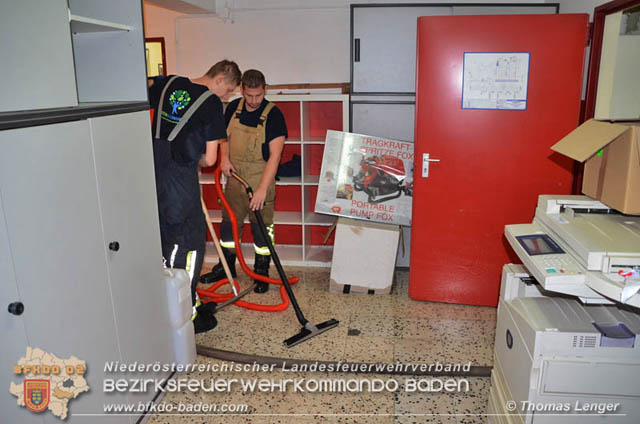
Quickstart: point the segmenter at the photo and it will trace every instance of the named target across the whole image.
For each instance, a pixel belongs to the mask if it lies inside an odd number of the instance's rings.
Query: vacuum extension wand
[[[299,333],[285,340],[284,345],[289,348],[294,346],[322,333],[336,327],[340,322],[335,319],[331,319],[314,326],[305,318],[296,300],[288,280],[283,269],[280,261],[271,239],[268,235],[260,210],[255,210],[254,213],[259,227],[263,237],[266,241],[274,263],[284,287],[296,314],[298,320],[303,327]],[[253,196],[253,191],[249,184],[236,173],[232,171],[231,175],[243,185],[250,200]]]

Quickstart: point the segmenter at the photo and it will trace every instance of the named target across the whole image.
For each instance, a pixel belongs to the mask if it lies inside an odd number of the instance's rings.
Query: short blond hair
[[[236,86],[240,84],[241,78],[241,72],[238,66],[235,62],[231,61],[225,59],[216,63],[204,74],[208,77],[213,78],[220,74],[224,75],[225,79],[228,83],[232,83],[236,85]]]

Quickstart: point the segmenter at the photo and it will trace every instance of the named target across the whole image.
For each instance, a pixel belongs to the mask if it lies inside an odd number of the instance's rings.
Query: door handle
[[[429,174],[429,166],[430,162],[440,162],[440,159],[434,159],[429,157],[430,155],[429,153],[425,153],[423,154],[422,163],[422,177],[424,178],[428,178]]]

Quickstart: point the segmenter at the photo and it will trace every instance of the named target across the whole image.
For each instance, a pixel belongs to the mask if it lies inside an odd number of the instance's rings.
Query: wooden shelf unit
[[[333,238],[328,238],[326,246],[323,240],[336,218],[332,216],[316,214],[314,210],[325,139],[326,131],[330,129],[341,131],[348,131],[349,113],[349,96],[344,94],[282,94],[280,95],[267,95],[267,99],[277,104],[285,117],[289,134],[283,153],[281,163],[288,162],[295,154],[300,155],[302,174],[298,177],[282,177],[276,181],[276,199],[274,220],[276,248],[282,263],[288,265],[331,266]],[[218,203],[214,185],[215,181],[210,169],[200,176],[205,201],[208,205],[210,217],[217,232],[221,221],[221,207]],[[253,263],[254,255],[248,222],[246,218],[242,237],[243,252],[247,263]],[[217,262],[217,254],[212,243],[208,243],[205,262]]]

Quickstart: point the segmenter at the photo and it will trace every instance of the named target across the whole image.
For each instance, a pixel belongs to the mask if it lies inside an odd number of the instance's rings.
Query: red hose
[[[219,165],[215,170],[216,190],[224,208],[227,210],[232,227],[232,233],[236,248],[236,255],[243,271],[251,278],[260,281],[280,286],[280,295],[282,299],[281,303],[273,305],[268,305],[256,304],[239,299],[233,304],[247,309],[268,312],[282,311],[287,309],[290,302],[285,289],[280,279],[276,279],[257,274],[248,267],[244,260],[239,237],[236,217],[222,191],[221,182],[221,169]],[[234,297],[233,293],[216,293],[216,290],[223,285],[229,283],[228,278],[223,278],[215,283],[207,289],[197,289],[198,294],[204,303],[212,302],[222,303]],[[299,281],[298,277],[290,277],[289,281],[291,285],[295,284]],[[240,292],[240,290],[238,282],[234,279],[233,283]]]

